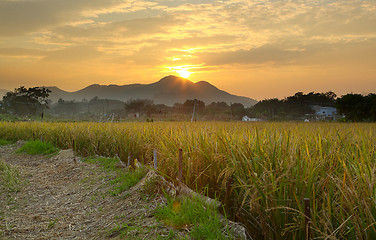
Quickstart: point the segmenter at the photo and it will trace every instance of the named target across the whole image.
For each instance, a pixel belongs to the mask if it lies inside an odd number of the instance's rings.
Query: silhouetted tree
[[[298,92],[293,95],[281,100],[275,99],[277,98],[263,100],[259,102],[251,108],[249,110],[249,114],[252,116],[272,120],[287,120],[300,119],[304,118],[308,114],[313,114],[314,112],[312,106],[316,105],[326,107],[331,107],[335,105],[336,94],[330,91],[325,93],[316,93],[312,92],[305,94],[302,92]]]
[[[193,111],[194,105],[196,104],[195,108],[195,112],[200,114],[204,112],[205,108],[205,103],[203,101],[199,100],[186,100],[182,106],[182,111],[185,113],[192,113]]]
[[[252,116],[260,118],[269,119],[275,119],[276,114],[277,115],[281,115],[283,111],[283,101],[276,98],[272,98],[274,99],[266,99],[261,101],[256,104],[249,110],[249,114]]]
[[[3,98],[2,105],[5,111],[9,113],[13,113],[19,115],[32,115],[36,114],[39,109],[43,112],[43,108],[48,108],[48,99],[50,91],[49,89],[42,87],[35,87],[26,89],[23,85],[22,87],[17,88],[12,92],[7,92]]]
[[[75,100],[70,101],[66,101],[60,98],[58,101],[58,103],[53,107],[53,111],[54,113],[63,114],[75,114],[79,113],[80,107],[80,103],[73,101]]]
[[[344,114],[346,119],[350,121],[376,121],[376,94],[370,94],[366,96],[359,94],[347,94],[337,99],[336,104],[337,109],[340,114]]]
[[[232,116],[238,117],[240,118],[246,114],[246,112],[243,104],[239,103],[232,103],[230,107]]]
[[[157,112],[157,109],[155,108],[152,100],[144,99],[134,99],[136,100],[131,99],[125,103],[125,110],[129,113],[147,113],[145,114],[150,115],[153,113]]]

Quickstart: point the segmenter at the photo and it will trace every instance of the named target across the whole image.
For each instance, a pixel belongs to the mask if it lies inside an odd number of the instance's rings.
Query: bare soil
[[[58,156],[48,157],[40,155],[33,156],[14,152],[24,143],[20,141],[15,144],[0,147],[0,160],[19,169],[24,181],[19,192],[9,194],[0,189],[0,239],[158,239],[168,239],[172,236],[176,239],[187,236],[189,232],[176,230],[165,226],[154,218],[153,213],[155,208],[160,204],[164,204],[165,200],[163,196],[150,196],[136,186],[118,196],[111,195],[112,186],[110,182],[115,177],[113,173],[105,171],[102,167],[96,165],[74,160],[73,153],[69,151],[63,151]]]

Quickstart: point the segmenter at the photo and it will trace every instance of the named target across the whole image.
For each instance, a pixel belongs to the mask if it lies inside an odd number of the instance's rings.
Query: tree
[[[243,104],[239,103],[232,103],[230,107],[232,115],[240,118],[243,117],[246,113],[245,109]]]
[[[2,101],[3,105],[5,111],[12,114],[23,115],[35,115],[39,109],[43,114],[43,109],[48,107],[48,99],[50,91],[49,89],[42,87],[35,87],[26,89],[23,85],[20,87],[15,89],[14,92],[7,92]]]
[[[346,119],[350,121],[376,121],[376,94],[370,94],[366,96],[359,94],[347,94],[337,99],[336,104],[337,109],[340,114],[344,114]]]
[[[305,94],[302,92],[298,92],[293,95],[281,100],[276,99],[266,99],[259,102],[250,109],[249,112],[251,116],[272,120],[293,120],[302,119],[306,117],[307,115],[314,114],[313,106],[317,105],[324,107],[335,107],[335,102],[336,94],[330,91],[325,93],[318,93],[312,92]]]
[[[152,100],[144,99],[134,99],[136,100],[131,99],[125,103],[125,110],[129,113],[144,113],[148,116],[149,116],[153,113],[159,112],[158,111],[155,107]]]
[[[369,119],[372,121],[376,121],[376,94],[369,94],[366,98],[367,105],[369,105]]]
[[[254,117],[258,117],[260,118],[274,120],[276,115],[280,115],[283,111],[284,107],[282,106],[284,105],[282,100],[278,100],[277,98],[272,98],[274,99],[266,99],[259,102],[255,105],[249,110],[249,114]]]
[[[193,100],[186,100],[182,106],[183,109],[182,109],[184,113],[192,113],[194,108],[196,113],[201,113],[203,112],[205,108],[205,104],[204,102],[200,100],[195,99]]]
[[[58,102],[54,108],[53,106],[53,110],[55,113],[62,114],[75,114],[79,112],[79,103],[75,102],[74,100],[70,101],[66,101],[60,98],[58,101]]]

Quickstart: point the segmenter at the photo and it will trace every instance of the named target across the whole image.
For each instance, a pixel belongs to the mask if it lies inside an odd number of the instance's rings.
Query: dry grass
[[[14,152],[23,144],[18,144],[4,147],[0,147],[0,154],[9,169],[16,169],[21,178],[28,182],[15,192],[4,192],[0,187],[0,239],[126,239],[156,239],[160,236],[168,235],[172,230],[160,224],[153,215],[154,209],[164,201],[164,197],[158,196],[145,202],[144,195],[142,189],[132,188],[131,192],[124,191],[121,195],[112,196],[113,187],[112,180],[117,178],[117,172],[108,171],[96,164],[91,164],[79,161],[74,161],[72,151],[66,150],[51,158],[41,155],[34,155],[18,154]],[[183,237],[187,233],[177,230],[174,235]]]

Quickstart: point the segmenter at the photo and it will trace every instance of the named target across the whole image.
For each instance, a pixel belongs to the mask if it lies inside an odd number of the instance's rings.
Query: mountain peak
[[[208,86],[215,87],[213,85],[206,81],[198,81],[200,82],[196,82],[195,85]]]
[[[185,78],[180,77],[173,75],[168,75],[170,76],[166,76],[159,80],[158,83],[170,83],[187,82],[191,82],[191,81]]]

